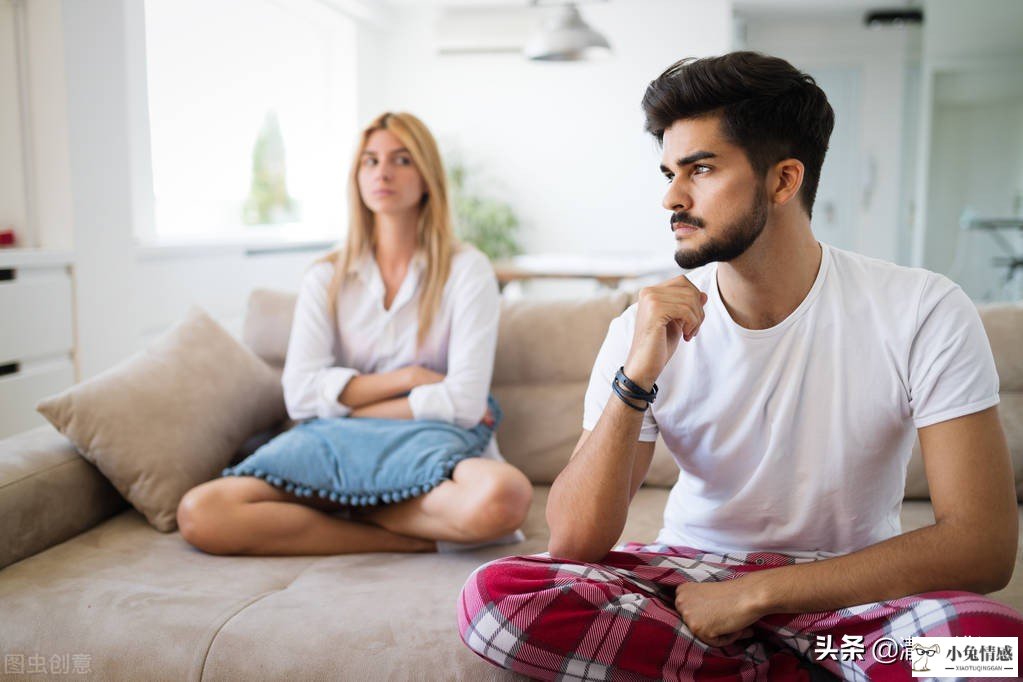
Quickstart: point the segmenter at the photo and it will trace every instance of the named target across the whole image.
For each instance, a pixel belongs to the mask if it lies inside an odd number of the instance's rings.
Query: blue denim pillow
[[[489,442],[501,418],[500,408],[491,396],[487,402],[494,419],[488,424],[481,422],[471,429],[465,429],[445,422],[367,418],[338,418],[309,420],[274,438],[237,465],[223,470],[222,476],[256,476],[277,487],[301,497],[319,496],[344,505],[363,506],[399,502],[424,494],[450,476],[456,464],[465,459],[481,455]]]

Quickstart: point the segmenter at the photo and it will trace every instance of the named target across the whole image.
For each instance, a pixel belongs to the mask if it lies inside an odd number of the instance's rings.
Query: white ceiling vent
[[[521,53],[530,34],[542,16],[535,9],[528,6],[498,7],[448,7],[439,13],[436,34],[436,52],[443,55]]]

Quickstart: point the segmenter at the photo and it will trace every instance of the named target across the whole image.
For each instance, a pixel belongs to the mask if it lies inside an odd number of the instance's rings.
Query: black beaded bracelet
[[[614,392],[627,406],[637,411],[644,412],[649,408],[649,402],[646,406],[642,407],[637,406],[630,401],[626,396],[624,391],[617,381],[612,381],[612,387]]]
[[[622,387],[628,390],[629,395],[652,404],[655,400],[658,392],[658,387],[655,382],[651,391],[647,391],[627,377],[624,373],[624,366],[620,367],[615,376],[615,383],[620,383]]]

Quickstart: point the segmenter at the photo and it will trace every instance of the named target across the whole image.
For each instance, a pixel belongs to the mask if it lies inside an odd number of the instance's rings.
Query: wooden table
[[[522,255],[493,263],[499,284],[502,289],[510,282],[537,279],[593,279],[605,288],[617,288],[622,281],[658,275],[669,277],[678,272],[671,253],[659,254],[604,254],[588,255],[547,253]]]

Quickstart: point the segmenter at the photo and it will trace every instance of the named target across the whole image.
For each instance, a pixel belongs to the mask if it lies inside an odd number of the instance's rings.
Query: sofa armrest
[[[0,440],[0,569],[75,536],[124,508],[128,505],[108,481],[88,462],[78,454],[71,442],[48,425]]]

